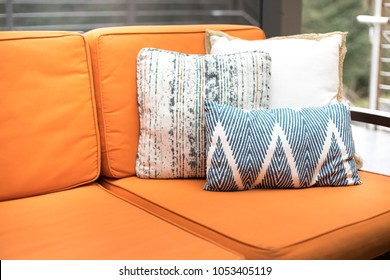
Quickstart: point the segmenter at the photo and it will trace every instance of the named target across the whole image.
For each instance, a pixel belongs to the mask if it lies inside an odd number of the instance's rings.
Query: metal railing
[[[390,111],[390,27],[389,23],[382,26],[381,51],[380,65],[379,80],[379,85],[378,104],[378,108],[383,110]],[[382,16],[390,19],[390,1],[383,1]]]
[[[361,15],[357,17],[358,21],[370,25],[371,55],[370,86],[369,91],[369,109],[390,111],[390,28],[389,24],[390,18],[390,2],[381,0],[375,0],[374,16]]]
[[[66,1],[58,0],[0,0],[0,30],[51,30],[55,29],[85,31],[99,27],[133,25],[211,23],[230,23],[259,25],[259,19],[260,1],[218,0],[168,0],[164,1],[152,0],[70,0]]]

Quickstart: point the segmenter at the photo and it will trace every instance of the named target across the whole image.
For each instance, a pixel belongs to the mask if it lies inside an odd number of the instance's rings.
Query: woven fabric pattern
[[[268,53],[260,52],[247,52],[225,55],[191,55],[157,49],[146,48],[139,52],[137,65],[138,101],[140,117],[140,136],[138,149],[136,171],[139,178],[204,178],[206,169],[205,162],[204,106],[205,98],[247,109],[268,108],[268,98],[271,60]]]
[[[259,188],[300,188],[314,186],[329,186],[352,185],[360,184],[360,179],[354,158],[354,144],[351,131],[349,107],[344,104],[336,104],[320,107],[310,107],[297,109],[287,108],[280,108],[269,110],[260,110],[246,111],[227,105],[223,105],[207,100],[205,104],[206,120],[207,162],[207,182],[204,189],[214,191],[228,191],[245,190]]]

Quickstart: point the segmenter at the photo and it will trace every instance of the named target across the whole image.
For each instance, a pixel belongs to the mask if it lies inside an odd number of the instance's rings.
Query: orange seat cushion
[[[94,75],[102,147],[102,174],[107,177],[118,178],[134,175],[139,136],[139,116],[137,103],[136,60],[138,53],[142,48],[149,47],[193,54],[205,54],[205,29],[222,30],[231,35],[246,39],[265,39],[264,31],[254,26],[236,25],[187,25],[171,26],[138,26],[102,28],[89,31],[85,35],[90,46]]]
[[[70,188],[93,181],[98,177],[100,170],[100,148],[89,52],[85,39],[81,34],[74,32],[40,31],[10,31],[0,33],[0,124],[0,171],[0,200],[19,198]]]
[[[370,259],[390,250],[390,177],[361,171],[362,185],[347,187],[323,187],[285,190],[275,189],[254,190],[243,192],[208,192],[203,190],[205,180],[154,180],[131,177],[117,180],[104,178],[103,185],[127,200],[157,214],[161,217],[177,225],[230,248],[250,259]]]
[[[195,236],[168,223],[116,197],[97,184],[91,184],[70,190],[23,199],[0,202],[0,259],[90,259],[94,260],[143,259],[236,259],[240,256]]]

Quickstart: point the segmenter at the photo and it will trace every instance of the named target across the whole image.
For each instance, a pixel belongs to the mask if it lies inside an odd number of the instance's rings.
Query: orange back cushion
[[[93,181],[98,177],[100,170],[100,149],[89,52],[85,39],[82,35],[73,32],[37,31],[11,31],[9,32],[0,32],[0,154],[0,200],[14,199],[66,189]]]
[[[244,39],[265,39],[264,32],[255,26],[231,25],[183,25],[181,26],[143,26],[117,27],[96,29],[88,32],[85,35],[90,46],[94,77],[95,88],[97,99],[98,113],[102,147],[102,175],[115,178],[121,178],[134,175],[139,136],[139,117],[137,103],[136,60],[139,51],[145,47],[150,47],[192,54],[200,54],[205,53],[205,29],[219,30]]]

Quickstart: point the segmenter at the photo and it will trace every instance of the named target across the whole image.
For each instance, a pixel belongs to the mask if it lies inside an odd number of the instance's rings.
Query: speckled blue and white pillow
[[[256,51],[222,55],[202,55],[186,54],[151,48],[145,48],[140,51],[137,60],[137,78],[138,100],[140,119],[140,134],[136,166],[136,173],[139,178],[204,178],[206,169],[205,162],[204,107],[204,100],[208,99],[246,109],[268,108],[269,98],[268,94],[269,90],[270,70],[271,59],[268,53]]]
[[[349,106],[345,104],[336,104],[320,107],[312,107],[296,109],[290,108],[280,108],[268,110],[258,110],[246,111],[235,107],[206,100],[205,107],[206,121],[207,159],[207,182],[204,190],[217,191],[229,191],[246,190],[260,188],[301,188],[313,186],[335,186],[360,184],[360,179],[354,158],[354,143],[351,130]]]

